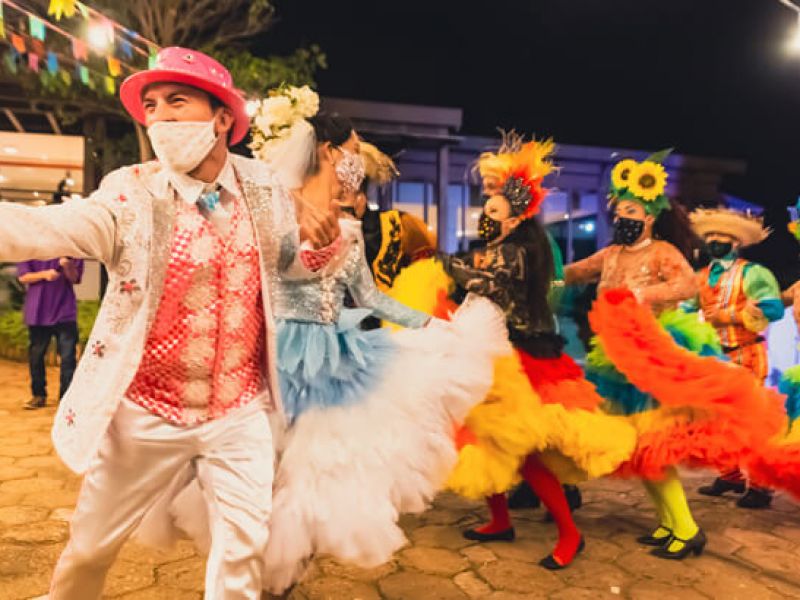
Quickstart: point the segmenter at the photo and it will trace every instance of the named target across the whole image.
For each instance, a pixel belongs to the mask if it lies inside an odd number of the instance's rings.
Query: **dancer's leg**
[[[522,466],[520,471],[522,475],[553,516],[558,529],[559,539],[552,555],[558,564],[564,566],[571,563],[579,549],[581,541],[581,535],[575,524],[561,484],[555,476],[541,461],[537,455],[530,455]]]

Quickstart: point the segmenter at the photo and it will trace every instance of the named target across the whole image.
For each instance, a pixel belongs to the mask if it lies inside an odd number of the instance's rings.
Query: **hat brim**
[[[166,69],[154,69],[135,73],[126,78],[120,88],[120,98],[123,105],[132,118],[141,124],[145,125],[145,114],[142,99],[142,91],[149,85],[155,83],[174,83],[188,85],[202,90],[216,97],[233,112],[234,121],[230,138],[230,145],[234,145],[243,140],[249,130],[249,119],[246,109],[246,102],[239,92],[234,89],[226,88],[190,73]]]
[[[724,234],[732,237],[739,241],[742,247],[750,246],[759,243],[768,237],[770,231],[763,227],[760,221],[728,212],[700,210],[690,214],[693,231],[701,237],[714,233]]]

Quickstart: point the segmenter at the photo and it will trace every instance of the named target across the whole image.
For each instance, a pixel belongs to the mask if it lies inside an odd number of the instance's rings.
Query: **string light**
[[[100,20],[94,20],[89,24],[88,33],[88,40],[91,47],[98,53],[105,53],[113,43],[114,37],[113,27],[108,22]]]
[[[800,7],[790,0],[778,0],[779,3],[792,10],[797,14],[798,20],[794,32],[788,41],[786,47],[788,52],[795,54],[800,54]]]

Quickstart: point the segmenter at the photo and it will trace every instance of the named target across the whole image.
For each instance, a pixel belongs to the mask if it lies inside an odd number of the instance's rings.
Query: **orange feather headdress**
[[[513,215],[525,219],[531,218],[537,214],[548,191],[542,185],[543,179],[555,169],[551,159],[555,146],[552,139],[524,142],[523,138],[512,131],[503,135],[503,143],[496,153],[486,152],[480,156],[477,167],[482,179],[492,178],[498,189],[498,194],[504,196],[511,205]]]

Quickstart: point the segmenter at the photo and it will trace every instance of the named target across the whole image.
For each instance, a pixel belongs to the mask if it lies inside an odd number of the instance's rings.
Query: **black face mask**
[[[641,236],[643,232],[645,224],[643,220],[618,217],[614,223],[613,239],[613,243],[629,246],[634,244]]]
[[[705,245],[711,257],[715,259],[719,259],[723,258],[731,252],[733,248],[733,244],[730,242],[721,242],[716,240],[712,240]]]
[[[343,213],[348,214],[354,217],[357,217],[355,207],[351,206],[340,206],[340,211]]]
[[[491,218],[484,213],[481,213],[478,225],[478,234],[481,239],[485,241],[490,242],[498,238],[501,234],[501,223]]]

